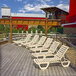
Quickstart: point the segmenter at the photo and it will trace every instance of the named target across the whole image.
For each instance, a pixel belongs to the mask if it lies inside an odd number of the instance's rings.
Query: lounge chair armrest
[[[43,58],[54,58],[54,55],[52,54],[47,54],[43,55]]]
[[[47,49],[41,49],[40,52],[47,52],[49,50]]]
[[[48,49],[44,49],[41,51],[48,51]]]
[[[42,45],[39,45],[35,46],[35,48],[38,48],[44,46]]]
[[[37,47],[42,47],[44,45],[40,45]]]
[[[47,56],[54,57],[54,55],[49,53],[44,55]]]
[[[21,43],[27,43],[25,41]]]

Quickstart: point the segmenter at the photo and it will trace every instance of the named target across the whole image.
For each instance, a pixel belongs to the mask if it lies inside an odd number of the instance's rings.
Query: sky
[[[48,7],[52,7],[55,6],[64,10],[68,12],[69,12],[69,0],[0,0],[0,18],[1,16],[1,7],[10,7],[11,8],[11,12],[14,13],[36,13],[34,14],[38,13],[36,14],[44,13],[40,8]]]

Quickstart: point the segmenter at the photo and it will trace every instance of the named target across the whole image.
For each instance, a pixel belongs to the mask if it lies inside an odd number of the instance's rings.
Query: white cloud
[[[7,4],[3,4],[2,3],[3,7],[8,7],[8,5]]]
[[[50,5],[46,4],[41,4],[35,5],[37,4],[33,5],[35,4],[28,4],[23,7],[25,8],[20,9],[19,12],[24,12],[22,13],[27,12],[40,12],[43,11],[39,8],[50,7]]]
[[[19,12],[25,13],[25,10],[21,9],[20,8]]]
[[[57,7],[62,9],[68,12],[69,12],[69,4],[58,4]]]
[[[36,0],[43,4],[46,4],[47,2],[51,2],[51,0]]]
[[[24,7],[19,10],[19,12],[24,12],[22,13],[29,12],[42,12],[43,14],[43,12],[40,8],[50,7],[54,5],[51,5],[51,6],[47,3],[52,2],[53,4],[53,1],[49,0],[36,0],[38,1],[32,4],[29,4],[28,2],[28,5],[25,1],[24,4],[25,4]]]
[[[28,3],[29,4],[25,3],[23,8],[19,9],[18,11],[23,13],[28,12],[36,12],[37,13],[42,12],[43,14],[43,11],[39,8],[51,7],[55,5],[52,4],[52,5],[47,4],[50,3],[49,2],[50,1],[53,3],[51,0],[40,0],[36,0],[40,2],[39,4],[37,3],[30,4]],[[65,4],[59,3],[61,4],[56,5],[56,7],[60,8],[66,11],[69,11],[69,4]],[[48,3],[46,2],[48,1],[48,2]]]

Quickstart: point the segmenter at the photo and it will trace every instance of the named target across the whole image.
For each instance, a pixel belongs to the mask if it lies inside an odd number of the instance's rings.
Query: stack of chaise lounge
[[[64,67],[68,67],[70,65],[70,61],[67,59],[66,59],[65,55],[66,51],[70,48],[69,47],[65,45],[61,45],[60,42],[57,41],[52,38],[47,38],[47,40],[45,36],[41,36],[41,38],[39,35],[35,35],[32,39],[32,34],[28,34],[25,39],[24,37],[24,40],[12,41],[19,46],[23,46],[31,51],[31,56],[34,57],[33,60],[33,62],[37,64],[42,71],[43,68],[43,70],[47,69],[50,63],[62,63],[60,64]]]

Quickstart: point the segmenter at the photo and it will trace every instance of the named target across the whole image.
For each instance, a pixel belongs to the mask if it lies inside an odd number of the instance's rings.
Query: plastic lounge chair
[[[30,49],[31,51],[35,52],[43,50],[49,48],[53,40],[52,38],[47,38],[47,39],[43,46]]]
[[[45,35],[44,37],[43,35],[38,42],[39,43],[29,46],[29,48],[34,48],[40,46],[42,46],[44,43],[46,39]]]
[[[32,35],[30,34],[28,34],[24,40],[22,40],[14,41],[15,44],[23,43],[24,42],[28,42],[30,39]]]
[[[36,38],[32,39],[34,40],[32,41],[28,44],[26,46],[27,48],[31,46],[32,45],[37,44],[37,43],[39,39],[39,35],[36,35]]]
[[[28,31],[26,31],[26,37],[28,35]]]
[[[44,69],[47,69],[50,63],[61,63],[61,64],[63,67],[68,67],[70,65],[70,61],[64,58],[64,56],[67,50],[70,48],[68,46],[62,45],[61,47],[56,54],[49,58],[43,58],[43,59],[34,59],[34,62],[39,66],[39,68],[44,70]],[[42,65],[45,65],[45,66],[42,66]],[[64,58],[64,59],[63,58]],[[63,60],[62,59],[63,59]]]
[[[37,29],[35,32],[36,36],[38,33]]]
[[[37,43],[38,39],[39,39],[39,35],[35,35],[33,39],[31,39],[33,40],[27,43],[22,44],[27,47],[32,45],[36,43]]]
[[[33,36],[33,31],[31,29],[31,33]]]
[[[25,43],[27,43],[31,41],[31,36],[33,35],[30,36],[24,41],[18,44],[20,46],[21,46]]]
[[[55,54],[56,50],[57,52],[57,47],[58,47],[60,43],[56,41],[54,41],[51,45],[49,49],[48,49],[41,50],[45,52],[36,53],[32,53],[32,56],[37,57],[37,58],[41,56],[44,57],[48,56],[48,54],[53,54],[51,55]]]
[[[24,40],[20,40],[15,42],[16,44],[20,44],[24,42],[29,42],[32,35],[30,34],[28,34],[26,38]]]

